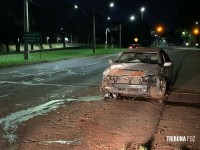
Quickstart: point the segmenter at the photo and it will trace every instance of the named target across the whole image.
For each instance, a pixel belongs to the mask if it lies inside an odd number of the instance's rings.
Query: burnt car
[[[160,99],[164,97],[166,93],[167,87],[170,83],[173,67],[172,62],[169,57],[165,51],[161,49],[150,48],[146,48],[142,47],[144,48],[129,49],[121,53],[115,60],[110,62],[111,66],[104,71],[100,89],[103,91],[105,98],[110,97],[115,98],[121,96],[130,96],[128,97],[140,96],[151,97],[156,99]]]

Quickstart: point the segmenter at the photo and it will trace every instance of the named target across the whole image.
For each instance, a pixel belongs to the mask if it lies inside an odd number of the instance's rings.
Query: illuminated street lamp
[[[160,37],[161,33],[163,33],[164,29],[163,25],[158,25],[160,26],[157,26],[155,30],[156,34],[155,39],[155,44],[157,47],[157,43],[160,41],[158,41]]]
[[[74,8],[77,9],[78,9],[78,5],[74,5]]]
[[[162,26],[158,26],[156,29],[157,34],[158,33],[162,33],[163,31],[163,27]]]
[[[196,35],[200,34],[199,33],[199,28],[194,28],[193,30],[193,34]]]
[[[110,2],[109,6],[112,7],[114,7],[114,2]]]
[[[141,10],[142,19],[143,21],[143,12],[145,11],[145,7],[141,7],[140,12]]]
[[[130,19],[132,22],[135,18],[136,17],[132,15],[131,17],[130,15]]]

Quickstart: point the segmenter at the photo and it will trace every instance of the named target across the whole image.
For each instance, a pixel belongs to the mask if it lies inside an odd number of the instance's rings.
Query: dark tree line
[[[199,7],[200,5],[200,0],[176,0],[174,1],[175,21],[176,27],[190,27],[197,21],[199,21],[200,23],[200,11]]]
[[[174,4],[173,5],[174,7],[175,29],[173,33],[174,36],[171,36],[169,37],[169,41],[171,41],[171,43],[177,43],[182,44],[185,40],[188,41],[192,42],[193,44],[195,43],[199,43],[200,46],[199,34],[195,35],[194,35],[192,30],[193,30],[194,27],[198,27],[199,29],[200,21],[200,10],[199,8],[200,4],[200,0],[174,0]],[[186,34],[187,35],[182,35],[183,30]],[[198,23],[198,24],[195,23],[199,22]],[[170,34],[172,35],[172,33]]]

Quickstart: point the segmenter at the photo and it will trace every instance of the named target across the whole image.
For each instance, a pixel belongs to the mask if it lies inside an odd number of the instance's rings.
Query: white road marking
[[[12,113],[4,118],[0,118],[0,123],[2,126],[4,134],[3,133],[3,138],[7,140],[7,141],[11,143],[15,141],[17,137],[18,136],[14,134],[18,127],[21,123],[30,119],[37,116],[42,115],[56,109],[60,106],[64,104],[65,102],[76,101],[92,101],[101,100],[102,98],[102,96],[92,96],[90,97],[83,97],[76,99],[67,99],[53,100],[35,107],[30,108],[26,110],[22,110],[14,113]]]
[[[96,58],[98,59],[102,59],[110,57],[108,56],[104,56],[102,57]]]
[[[94,65],[96,65],[100,63],[101,62],[95,62],[97,63],[93,63],[82,66],[83,67]]]
[[[15,94],[13,93],[8,93],[8,94],[0,96],[0,98],[9,96],[10,95]]]

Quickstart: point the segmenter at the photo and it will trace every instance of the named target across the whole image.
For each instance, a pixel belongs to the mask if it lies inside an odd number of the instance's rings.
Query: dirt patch
[[[154,149],[158,150],[162,149],[163,150],[176,149],[199,150],[200,148],[200,109],[193,108],[189,107],[175,106],[166,106],[157,131],[155,135],[155,141],[153,145]]]
[[[72,150],[132,150],[139,149],[139,146],[143,145],[149,149],[161,150],[178,149],[186,149],[191,150],[196,149],[200,149],[200,112],[199,108],[173,105],[169,105],[166,103],[160,103],[154,100],[145,101],[137,98],[135,99],[128,99],[113,100],[113,99],[93,101],[76,101],[68,102],[58,109],[47,114],[36,117],[25,122],[21,125],[19,127],[16,134],[18,138],[16,142],[11,144],[1,140],[0,147],[1,150],[33,150],[37,149],[44,150],[65,150],[63,149]],[[87,89],[87,88],[79,92],[75,96],[73,92],[72,94],[74,98],[78,97],[102,94],[97,89],[93,88]],[[168,141],[167,137],[171,137],[178,136],[192,136],[191,138],[195,137],[194,141]],[[174,102],[176,99],[181,97],[176,95],[174,96],[170,96],[170,101]]]
[[[111,100],[106,101],[100,100],[102,101],[84,102],[71,102],[59,109],[46,115],[41,116],[37,117],[25,122],[19,129],[17,134],[19,135],[18,142],[20,143],[14,146],[16,150],[36,150],[34,149],[51,150],[65,149],[82,150],[106,150],[104,149],[113,150],[122,150],[128,147],[136,147],[142,144],[148,143],[151,139],[156,129],[156,126],[159,120],[160,114],[162,110],[162,104],[139,101],[129,101],[123,100],[115,101]]]

